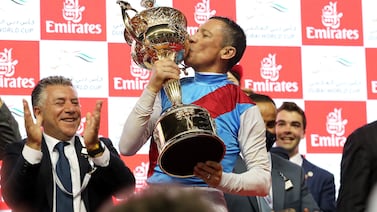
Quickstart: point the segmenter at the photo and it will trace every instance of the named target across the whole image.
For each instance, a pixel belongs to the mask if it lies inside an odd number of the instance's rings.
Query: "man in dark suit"
[[[298,212],[308,209],[312,212],[319,208],[312,196],[309,192],[305,182],[304,174],[302,168],[290,162],[285,158],[287,154],[285,150],[278,147],[273,150],[279,154],[271,153],[271,158],[272,168],[271,172],[272,184],[272,204],[268,210],[280,211],[286,209],[292,209]],[[253,93],[249,96],[257,104],[266,125],[266,146],[268,151],[270,151],[275,141],[275,127],[276,109],[274,101],[268,96],[261,94]],[[225,194],[225,199],[226,199],[229,212],[261,212],[265,211],[262,207],[261,201],[265,201],[263,197],[243,196]],[[245,164],[241,157],[239,157],[235,166],[234,172],[241,173],[245,168]]]
[[[366,210],[367,202],[373,188],[377,188],[377,121],[374,121],[357,129],[348,136],[344,146],[341,164],[340,187],[337,202],[337,211],[342,212],[361,212]],[[373,202],[376,202],[376,199],[369,199]],[[369,211],[374,211],[369,208]]]
[[[323,212],[334,212],[336,207],[335,202],[335,188],[334,175],[326,170],[319,167],[310,162],[302,156],[303,161],[302,162],[302,167],[305,173],[306,182],[311,194],[313,195],[313,197],[317,202]]]
[[[21,136],[19,130],[17,121],[15,119],[6,105],[0,97],[0,161],[3,158],[6,145],[13,142],[21,140]]]
[[[279,211],[287,209],[293,209],[298,212],[301,212],[308,208],[310,212],[319,211],[319,208],[309,191],[305,183],[304,174],[302,168],[271,152],[272,169],[271,173],[272,181],[272,204],[273,208],[270,210]],[[263,197],[259,197],[259,200],[255,197],[249,196],[244,196],[225,194],[225,199],[226,199],[229,212],[261,212],[263,211],[261,204],[257,201],[264,201]],[[234,171],[237,173],[241,173],[245,169],[245,165],[241,157],[237,161]]]
[[[313,196],[322,211],[327,212],[335,212],[335,190],[334,175],[331,173],[311,163],[302,156],[299,152],[299,142],[305,137],[306,123],[307,123],[305,113],[298,105],[293,102],[285,102],[277,109],[276,126],[276,145],[287,150],[290,158],[289,160],[303,168],[309,190]]]
[[[81,123],[81,111],[77,93],[72,84],[71,80],[60,76],[53,76],[41,79],[32,92],[32,103],[36,124],[32,118],[27,101],[23,100],[27,138],[20,142],[9,144],[6,149],[1,172],[1,183],[2,193],[5,201],[13,211],[43,212],[64,211],[83,211],[92,212],[101,210],[112,204],[112,195],[125,195],[134,190],[135,184],[135,179],[133,174],[123,162],[109,139],[98,138],[98,134],[102,101],[97,102],[94,112],[86,114],[86,127],[82,136],[76,134],[77,130]],[[61,177],[58,165],[64,156],[68,159],[62,172],[70,179],[66,181],[72,185],[65,186],[65,178]],[[64,153],[59,153],[55,147],[63,143]],[[63,199],[67,201],[67,207],[62,206]]]

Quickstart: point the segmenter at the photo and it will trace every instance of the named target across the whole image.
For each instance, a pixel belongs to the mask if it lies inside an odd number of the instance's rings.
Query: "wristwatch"
[[[93,149],[89,150],[87,150],[88,154],[90,157],[94,157],[94,158],[99,156],[102,155],[103,151],[104,153],[104,148],[102,147],[101,142],[98,142]]]

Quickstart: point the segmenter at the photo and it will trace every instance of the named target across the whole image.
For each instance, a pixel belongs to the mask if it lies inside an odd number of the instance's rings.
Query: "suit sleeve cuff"
[[[107,145],[103,145],[104,151],[102,155],[97,157],[93,158],[92,159],[95,165],[102,167],[107,167],[109,165],[110,159],[110,152],[106,146]]]
[[[40,163],[42,159],[43,153],[41,151],[37,150],[34,149],[26,145],[25,144],[22,153],[23,156],[27,162],[33,165],[36,164]]]

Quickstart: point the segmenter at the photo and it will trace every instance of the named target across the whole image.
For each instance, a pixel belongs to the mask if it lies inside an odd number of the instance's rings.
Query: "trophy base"
[[[210,134],[206,135],[202,133],[196,135],[193,133],[182,138],[178,139],[170,144],[164,148],[163,152],[161,152],[158,161],[161,169],[168,175],[180,178],[185,178],[194,176],[193,173],[194,168],[199,162],[212,161],[220,162],[224,155],[224,145],[222,141],[218,138]]]

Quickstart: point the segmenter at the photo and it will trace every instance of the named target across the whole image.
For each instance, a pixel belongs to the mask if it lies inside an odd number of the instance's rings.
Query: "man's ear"
[[[230,59],[235,56],[236,52],[236,51],[235,47],[229,46],[225,46],[227,47],[223,47],[223,48],[220,53],[221,53],[221,58],[224,59]]]
[[[34,108],[33,106],[33,114],[34,118],[37,118],[35,117],[41,113],[40,107],[39,106],[35,106]]]

